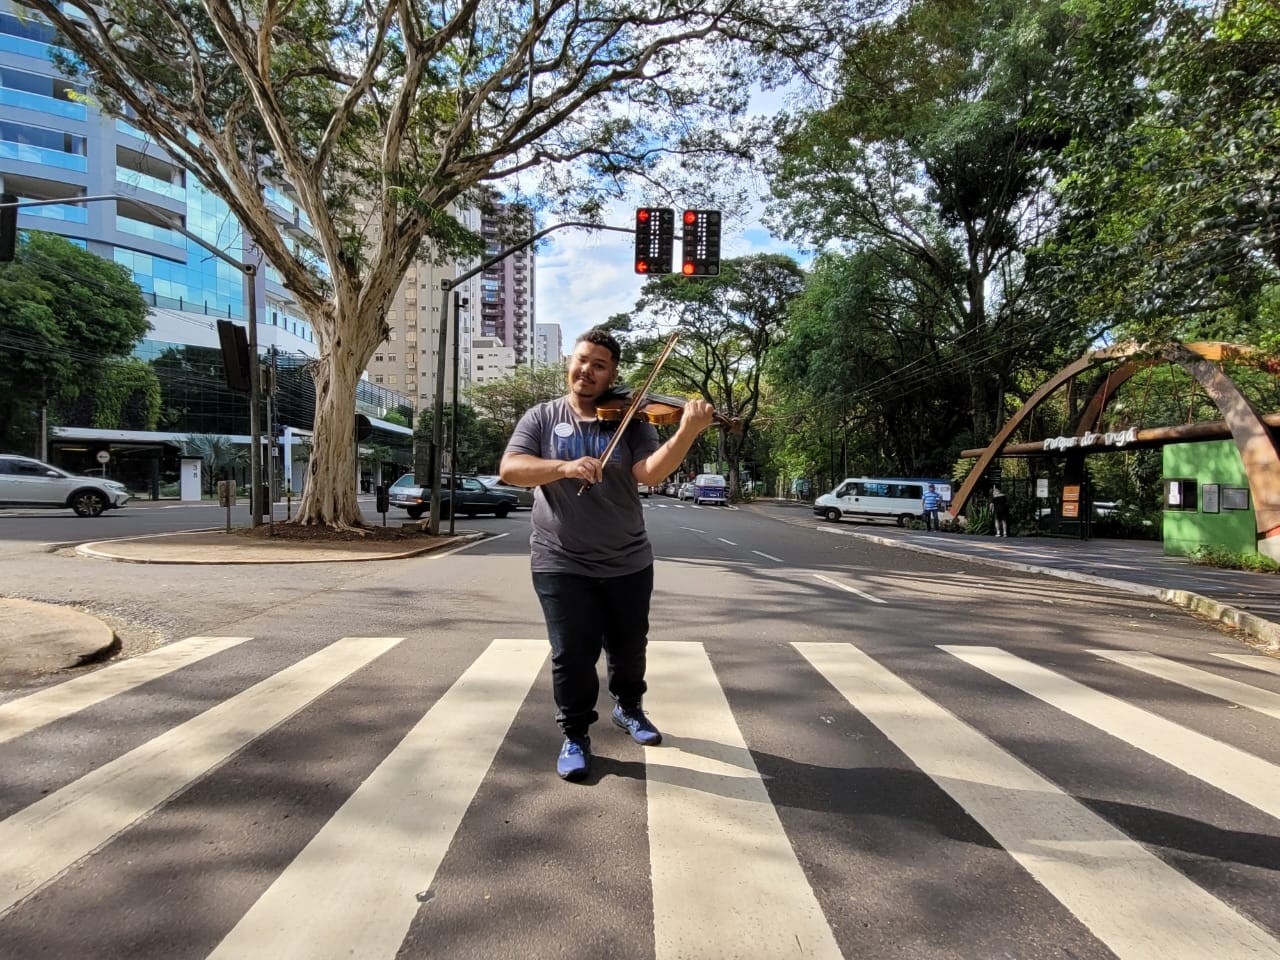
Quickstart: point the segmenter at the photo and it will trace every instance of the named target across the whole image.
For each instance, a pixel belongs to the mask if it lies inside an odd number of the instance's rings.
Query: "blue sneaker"
[[[590,742],[589,738],[583,737],[566,737],[557,760],[557,773],[563,779],[569,781],[579,781],[585,778],[588,773],[591,759]]]
[[[612,720],[615,725],[628,732],[637,743],[647,746],[661,744],[662,737],[660,733],[648,719],[640,707],[625,708],[619,703],[612,712]]]

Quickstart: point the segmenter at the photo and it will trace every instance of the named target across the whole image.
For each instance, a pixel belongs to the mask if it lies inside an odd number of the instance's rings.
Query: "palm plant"
[[[213,494],[215,479],[223,474],[231,468],[247,465],[249,458],[249,451],[223,436],[208,434],[191,434],[182,443],[182,454],[187,457],[199,457],[204,461],[207,493]]]

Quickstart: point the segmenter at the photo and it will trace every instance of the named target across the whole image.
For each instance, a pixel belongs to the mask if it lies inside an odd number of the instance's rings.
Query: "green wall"
[[[1163,515],[1163,542],[1165,555],[1186,556],[1204,544],[1239,553],[1257,553],[1256,524],[1251,495],[1248,509],[1225,509],[1225,497],[1220,497],[1219,513],[1205,513],[1204,485],[1219,484],[1220,492],[1227,487],[1248,488],[1242,460],[1233,440],[1214,441],[1164,445],[1163,450],[1163,477],[1167,480],[1175,478],[1196,480],[1196,502],[1194,510],[1174,510],[1166,503]]]

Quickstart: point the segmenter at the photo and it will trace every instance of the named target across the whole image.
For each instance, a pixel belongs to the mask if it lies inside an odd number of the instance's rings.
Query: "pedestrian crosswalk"
[[[778,646],[760,668],[798,670],[816,699],[838,698],[859,730],[874,730],[902,767],[920,774],[914,794],[895,801],[904,808],[920,804],[919,783],[928,783],[1017,868],[1014,873],[1061,907],[1056,925],[1078,924],[1102,956],[1131,960],[1280,959],[1280,859],[1267,851],[1280,851],[1280,766],[1224,736],[1229,723],[1205,732],[1115,694],[1115,688],[1189,692],[1235,717],[1247,717],[1251,735],[1280,732],[1272,660],[1228,653],[1191,662],[1134,650],[1088,650],[1109,682],[1111,693],[1051,661],[989,645],[930,646],[958,687],[983,685],[993,710],[1008,706],[1079,724],[1106,743],[1150,757],[1167,771],[1169,791],[1148,801],[1166,820],[1178,806],[1177,784],[1198,782],[1261,816],[1242,843],[1258,853],[1218,883],[1093,798],[1077,795],[989,730],[971,708],[960,714],[939,690],[903,673],[857,642],[796,641]],[[846,847],[819,866],[773,782],[761,770],[751,730],[740,718],[746,692],[726,684],[716,658],[729,655],[696,641],[652,641],[646,707],[664,729],[664,745],[643,749],[619,740],[641,760],[651,905],[634,918],[634,955],[667,960],[728,957],[984,957],[964,943],[880,943],[871,955],[855,927],[868,925],[830,891],[843,886],[901,881],[862,874],[859,831],[831,831]],[[548,683],[545,639],[491,640],[356,784],[197,954],[217,958],[395,958],[426,949],[410,937],[460,833],[487,828],[468,817],[476,798],[501,764],[525,764],[541,784],[553,780],[554,729],[538,757],[503,750],[523,705]],[[243,750],[409,641],[398,637],[347,637],[334,640],[61,785],[0,819],[0,957],[40,954],[39,923],[24,916],[44,890],[71,887],[120,838]],[[254,649],[252,637],[196,637],[0,705],[0,766],[41,750],[44,730],[118,695],[144,698],[150,681]],[[1038,935],[1045,919],[1009,911],[1003,891],[992,891],[990,924],[1024,928],[1024,957],[1067,956]],[[852,775],[869,760],[864,733],[849,737],[828,764]],[[553,940],[554,916],[529,932],[528,955],[575,955]],[[545,826],[546,857],[573,838],[552,817]],[[928,859],[900,867],[918,888],[933,877]],[[583,879],[583,888],[564,891],[569,902],[591,901],[599,878]],[[591,788],[556,784],[563,796],[590,807]],[[156,923],[155,912],[138,911],[139,922]]]

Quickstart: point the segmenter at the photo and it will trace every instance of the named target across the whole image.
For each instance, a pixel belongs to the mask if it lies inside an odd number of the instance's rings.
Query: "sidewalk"
[[[787,521],[815,521],[825,533],[857,537],[889,546],[942,556],[957,557],[1004,568],[1095,584],[1102,588],[1153,598],[1184,608],[1239,629],[1269,649],[1280,650],[1280,576],[1196,565],[1181,557],[1165,556],[1159,541],[1148,541],[1047,537],[1001,538],[909,530],[888,522],[821,521],[814,517],[810,503],[784,500],[760,500],[750,508]]]
[[[87,543],[75,547],[76,554],[93,559],[146,564],[235,564],[355,562],[402,559],[456,546],[481,538],[482,533],[459,530],[454,535],[395,542],[378,540],[338,542],[257,539],[211,530],[205,531],[153,535]],[[119,648],[119,640],[103,621],[67,606],[23,600],[0,598],[0,687],[106,658]]]

